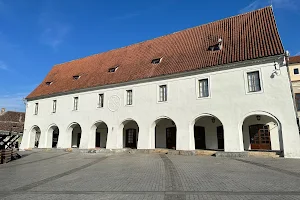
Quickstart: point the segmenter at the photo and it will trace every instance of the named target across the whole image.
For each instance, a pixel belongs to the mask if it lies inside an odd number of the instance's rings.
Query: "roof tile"
[[[283,54],[284,50],[278,33],[272,9],[270,6],[262,9],[228,18],[171,34],[136,44],[102,53],[60,64],[54,66],[43,81],[32,93],[27,96],[28,99],[80,89],[113,84],[154,77],[177,73],[236,62]],[[216,44],[220,37],[223,41],[223,48],[219,51],[208,51],[208,47]],[[162,57],[161,63],[157,64],[151,64],[151,59]],[[117,65],[119,66],[117,71],[109,74],[108,69]],[[81,75],[80,79],[73,80],[73,75]],[[51,86],[44,83],[48,81],[52,81]]]
[[[296,56],[293,56],[289,58],[289,64],[300,63],[300,55]]]

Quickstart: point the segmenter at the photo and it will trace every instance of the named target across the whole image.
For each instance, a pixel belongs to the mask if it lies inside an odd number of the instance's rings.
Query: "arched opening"
[[[39,142],[41,134],[41,131],[39,127],[38,126],[34,126],[31,130],[30,134],[31,136],[30,135],[31,140],[30,145],[31,148],[38,148],[39,146]]]
[[[74,148],[78,148],[80,147],[81,133],[82,133],[81,126],[77,123],[73,123],[69,126],[68,131],[70,134],[71,132],[71,147]]]
[[[280,132],[281,131],[280,126],[280,125],[277,119],[268,114],[260,113],[255,114],[255,113],[248,116],[244,119],[242,127],[244,146],[244,150],[271,150],[278,151],[283,150],[282,145],[282,140]]]
[[[176,136],[177,130],[176,125],[172,119],[165,117],[163,118],[161,118],[155,121],[155,148],[161,148],[176,149]]]
[[[59,129],[56,125],[52,125],[48,130],[48,135],[47,140],[49,137],[49,143],[47,142],[48,143],[46,147],[49,148],[47,147],[57,148],[58,139],[59,137]]]
[[[94,134],[95,132],[95,147],[98,148],[106,148],[107,138],[108,131],[108,127],[107,127],[106,123],[105,123],[101,121],[102,122],[99,122],[95,123],[93,127],[92,126],[93,132]]]
[[[224,150],[224,131],[222,123],[218,118],[212,115],[204,115],[195,119],[194,126],[194,133],[195,149],[207,149],[220,150]]]
[[[128,148],[136,149],[137,148],[138,138],[139,128],[137,122],[133,120],[127,120],[123,122],[124,127],[123,128],[123,147]]]

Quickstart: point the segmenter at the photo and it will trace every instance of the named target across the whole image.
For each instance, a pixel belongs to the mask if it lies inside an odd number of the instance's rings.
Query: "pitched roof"
[[[289,64],[300,63],[300,55],[298,56],[293,56],[289,58]]]
[[[44,80],[36,89],[27,96],[27,99],[86,88],[113,84],[154,77],[177,73],[236,62],[271,56],[283,54],[284,50],[277,29],[272,9],[270,6],[262,9],[228,18],[214,22],[188,29],[164,36],[143,42],[76,60],[56,65],[53,67]],[[223,41],[223,48],[219,51],[208,51],[209,46],[215,45],[220,37]],[[151,64],[151,60],[159,57],[163,58],[160,64]],[[109,74],[108,69],[118,65],[117,71]],[[73,75],[81,75],[77,81],[73,79]],[[49,86],[45,82],[53,82]]]
[[[25,114],[24,112],[20,112],[8,111],[0,115],[0,134],[3,132],[11,132],[9,131],[20,133],[21,131],[22,133],[24,128]]]

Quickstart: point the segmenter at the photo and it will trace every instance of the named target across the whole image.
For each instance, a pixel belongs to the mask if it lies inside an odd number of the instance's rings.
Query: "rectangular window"
[[[38,113],[38,103],[35,103],[35,110],[34,114],[37,115]]]
[[[201,79],[203,80],[199,80],[199,98],[207,97],[209,96],[209,92],[208,79]]]
[[[295,100],[297,108],[297,111],[300,111],[300,93],[296,93],[295,96]]]
[[[74,110],[78,110],[78,97],[74,97]]]
[[[104,106],[104,94],[99,94],[98,101],[98,107],[101,108]]]
[[[56,113],[56,108],[57,100],[53,100],[53,111],[51,112]]]
[[[162,102],[167,101],[167,85],[160,85],[159,88],[159,101]]]
[[[294,68],[294,74],[299,74],[299,69],[298,68]]]
[[[132,90],[128,90],[126,91],[127,95],[127,99],[126,104],[128,105],[132,105],[133,99],[132,100],[133,97]]]
[[[256,92],[261,91],[261,86],[260,82],[259,71],[256,71],[252,72],[248,72],[247,74],[248,88],[248,92]]]

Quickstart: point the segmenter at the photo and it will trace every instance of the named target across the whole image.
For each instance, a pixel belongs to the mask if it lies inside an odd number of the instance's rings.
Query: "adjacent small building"
[[[6,111],[5,108],[2,108],[0,114],[0,136],[17,135],[21,136],[19,137],[21,138],[17,141],[21,141],[21,140],[23,133],[24,128],[25,114],[24,112]]]
[[[289,70],[292,87],[294,94],[295,102],[298,115],[299,118],[300,114],[300,55],[298,56],[296,56],[290,57],[289,62]]]
[[[271,6],[258,10],[224,19],[125,47],[60,64],[54,66],[39,86],[27,96],[26,118],[21,149],[37,148],[76,148],[87,149],[102,148],[113,149],[130,148],[145,149],[166,148],[180,150],[211,149],[228,152],[240,152],[252,150],[265,150],[282,151],[285,157],[300,158],[300,141],[295,108],[287,65],[288,55],[283,48]]]

